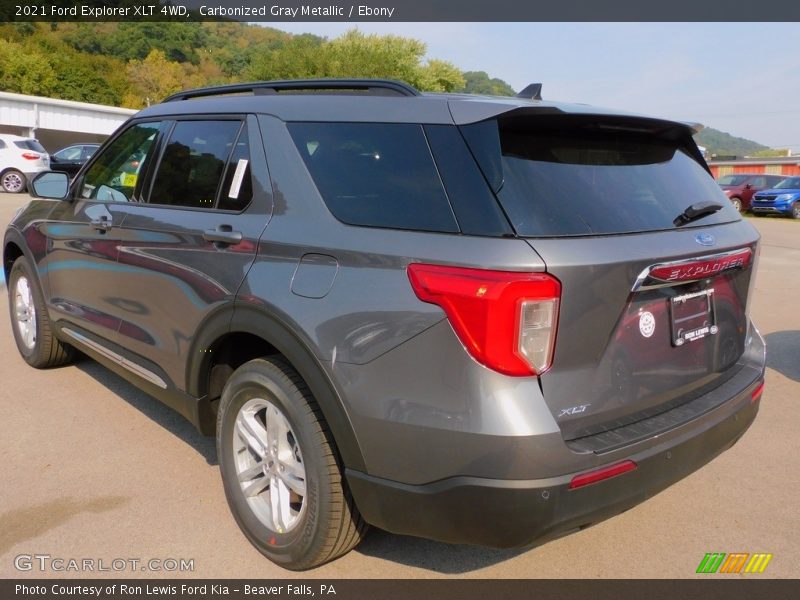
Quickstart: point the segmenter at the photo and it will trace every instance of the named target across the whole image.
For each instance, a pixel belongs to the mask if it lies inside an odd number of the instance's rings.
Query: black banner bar
[[[248,580],[0,580],[0,599],[58,600],[93,598],[105,600],[139,599],[153,597],[192,600],[210,599],[245,600],[276,598],[286,600],[327,599],[346,600],[355,599],[394,600],[435,598],[439,600],[520,600],[528,598],[539,600],[579,600],[586,597],[595,600],[620,600],[631,598],[654,600],[738,600],[793,600],[800,597],[800,580],[730,579],[710,575],[708,579],[690,580],[385,580],[331,580],[319,579]]]
[[[517,22],[777,22],[800,21],[800,0],[761,0],[757,2],[722,0],[670,0],[666,3],[637,0],[333,0],[314,2],[298,0],[3,0],[0,10],[0,19],[7,21],[91,22],[152,20],[173,22],[234,20],[252,22]]]

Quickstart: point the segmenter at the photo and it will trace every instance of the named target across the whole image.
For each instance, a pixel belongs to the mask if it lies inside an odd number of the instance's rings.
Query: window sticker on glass
[[[245,171],[249,161],[245,159],[240,159],[237,164],[237,166],[233,177],[228,195],[229,198],[238,198]]]
[[[122,176],[122,186],[127,187],[135,187],[137,179],[137,173],[124,173]]]

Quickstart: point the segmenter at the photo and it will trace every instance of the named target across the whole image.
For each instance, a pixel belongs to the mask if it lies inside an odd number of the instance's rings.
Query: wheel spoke
[[[298,495],[305,498],[306,492],[305,473],[301,465],[290,465],[281,463],[282,470],[279,475],[281,480],[293,491]]]
[[[270,498],[273,524],[279,533],[283,533],[287,528],[290,517],[290,497],[289,490],[285,483],[277,477],[272,477],[270,485]]]
[[[254,453],[260,457],[264,457],[268,451],[268,439],[266,430],[262,424],[256,419],[254,413],[244,411],[238,415],[236,422],[237,430],[241,438],[251,449]]]
[[[250,484],[243,486],[242,491],[246,497],[251,497],[256,496],[262,492],[268,487],[270,487],[270,493],[272,493],[271,486],[271,479],[265,476],[254,480]]]

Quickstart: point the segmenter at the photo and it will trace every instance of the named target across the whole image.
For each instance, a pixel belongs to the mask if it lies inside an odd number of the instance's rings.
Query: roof
[[[612,109],[518,97],[502,97],[447,93],[422,93],[405,83],[389,80],[361,79],[351,80],[320,79],[310,80],[254,82],[189,90],[172,95],[163,102],[139,112],[140,117],[154,117],[191,114],[250,113],[269,114],[286,121],[385,122],[388,114],[392,122],[463,125],[482,121],[507,113],[594,115],[637,120],[646,120],[656,128],[691,128],[692,124],[680,123]]]

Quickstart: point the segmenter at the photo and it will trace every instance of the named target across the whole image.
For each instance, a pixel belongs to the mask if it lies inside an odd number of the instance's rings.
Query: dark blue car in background
[[[772,214],[778,214],[792,217],[796,219],[800,219],[800,176],[795,177],[790,177],[784,180],[771,189],[761,191],[755,194],[751,206],[751,210],[755,215]]]

